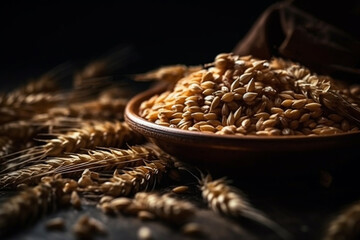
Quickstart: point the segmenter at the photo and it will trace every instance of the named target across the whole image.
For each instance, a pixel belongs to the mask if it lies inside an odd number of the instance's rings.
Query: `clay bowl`
[[[251,175],[253,176],[293,174],[315,171],[324,167],[331,167],[338,168],[351,161],[360,157],[356,147],[360,145],[360,132],[345,133],[341,134],[322,136],[242,136],[220,135],[190,131],[161,126],[141,118],[138,113],[139,106],[143,101],[148,99],[155,94],[160,93],[166,88],[163,84],[152,88],[133,97],[128,104],[125,110],[125,119],[131,128],[145,136],[148,140],[154,143],[166,152],[178,158],[183,161],[192,163],[200,167],[221,172],[224,170],[228,173]]]

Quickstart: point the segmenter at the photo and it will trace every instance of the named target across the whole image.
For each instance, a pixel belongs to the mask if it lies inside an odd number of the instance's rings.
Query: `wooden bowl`
[[[183,161],[192,163],[202,168],[214,170],[224,170],[238,174],[262,175],[271,173],[271,175],[284,174],[293,174],[298,172],[311,171],[327,166],[337,167],[344,164],[350,160],[360,157],[356,148],[360,142],[360,132],[345,133],[323,136],[247,136],[219,135],[208,133],[196,132],[161,126],[146,120],[139,116],[139,106],[143,101],[148,99],[155,94],[160,93],[165,89],[165,85],[160,85],[139,94],[132,98],[125,109],[125,120],[132,129],[142,134],[150,141],[157,145],[166,152],[178,158]]]

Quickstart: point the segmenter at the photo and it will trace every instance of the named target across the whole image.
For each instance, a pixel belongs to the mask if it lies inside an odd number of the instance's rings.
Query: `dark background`
[[[31,77],[35,77],[62,63],[70,61],[76,64],[83,64],[100,56],[118,46],[131,46],[136,60],[123,69],[124,73],[144,71],[163,65],[182,63],[187,64],[199,64],[211,61],[217,53],[231,51],[237,42],[242,39],[255,21],[266,8],[277,1],[273,0],[249,1],[145,1],[132,0],[134,1],[90,1],[86,2],[72,1],[9,1],[0,4],[0,14],[1,37],[0,44],[0,80],[2,87],[9,88],[26,80]],[[333,3],[326,1],[304,1],[293,1],[301,8],[320,18],[337,26],[359,38],[360,34],[356,25],[359,19],[360,11],[359,3],[347,0]]]

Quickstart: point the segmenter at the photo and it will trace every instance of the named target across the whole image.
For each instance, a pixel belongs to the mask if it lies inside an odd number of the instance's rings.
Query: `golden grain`
[[[202,235],[203,233],[201,226],[197,223],[193,222],[189,222],[191,223],[186,223],[182,228],[181,230],[184,235],[190,236],[194,237]]]
[[[252,92],[248,92],[243,95],[243,100],[246,102],[252,102],[258,95],[258,93]]]
[[[179,194],[181,194],[186,192],[190,189],[189,188],[188,186],[179,186],[174,188],[173,187],[172,192]]]
[[[148,211],[146,211],[142,210],[138,212],[137,217],[141,220],[145,221],[146,220],[154,220],[156,218],[155,215]]]
[[[81,216],[80,216],[72,228],[73,232],[78,239],[91,239],[94,237],[94,233],[96,235],[98,234],[103,235],[107,233],[105,226],[99,221],[94,218],[90,217],[86,214],[85,214]]]
[[[119,197],[121,198],[116,198],[110,201],[110,205],[115,211],[120,212],[126,208],[130,205],[131,205],[133,201],[131,199],[123,197]]]
[[[73,207],[77,209],[80,209],[81,207],[81,201],[79,196],[77,192],[75,191],[74,191],[71,193],[71,197],[70,202]]]
[[[138,239],[141,240],[149,240],[153,239],[152,232],[150,228],[148,227],[147,227],[144,226],[140,227],[137,233]]]
[[[195,72],[179,79],[172,93],[168,92],[144,102],[140,108],[140,115],[151,121],[163,125],[167,122],[173,127],[195,131],[203,126],[204,131],[224,134],[231,131],[221,129],[226,126],[233,125],[237,127],[244,126],[236,133],[247,134],[256,134],[256,131],[262,131],[268,127],[274,127],[269,122],[265,122],[265,127],[260,127],[260,123],[256,124],[261,117],[264,121],[271,119],[279,121],[280,125],[278,130],[271,129],[268,135],[276,135],[280,132],[287,135],[304,133],[303,128],[315,128],[319,118],[326,117],[334,122],[327,121],[326,125],[349,131],[355,127],[351,121],[348,128],[344,122],[341,128],[343,116],[335,113],[324,111],[327,106],[319,102],[320,94],[332,91],[342,91],[334,85],[329,77],[319,76],[300,65],[277,58],[273,58],[270,62],[253,58],[251,56],[241,57],[227,53],[218,55],[215,59],[214,67]],[[186,102],[186,107],[178,106],[171,108],[177,112],[170,117],[159,116],[160,122],[157,118],[159,111],[166,106],[174,104]],[[215,128],[215,132],[212,128],[197,123],[206,120],[218,121],[210,123]],[[341,93],[345,99],[351,99],[353,106],[359,106],[353,98],[345,94],[345,90]],[[241,117],[246,117],[251,120],[244,121]],[[337,133],[338,131],[326,130],[327,133],[332,132]],[[290,127],[292,131],[282,129]],[[266,133],[260,132],[261,136]],[[341,126],[336,126],[337,122]]]
[[[64,230],[65,228],[65,220],[63,218],[59,217],[51,219],[46,222],[45,226],[47,230]]]
[[[139,203],[140,205],[145,207],[147,211],[148,211],[160,218],[171,222],[180,224],[185,222],[189,220],[195,213],[195,207],[191,203],[184,200],[180,200],[169,196],[168,194],[160,195],[156,193],[139,192],[135,196],[135,201]]]

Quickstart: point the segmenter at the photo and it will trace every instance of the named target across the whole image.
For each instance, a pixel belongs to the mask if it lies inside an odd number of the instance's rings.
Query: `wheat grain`
[[[138,229],[137,235],[139,240],[149,240],[153,239],[152,232],[150,228],[143,226]]]
[[[149,220],[154,220],[156,218],[155,215],[148,211],[146,211],[142,210],[138,212],[137,216],[140,220],[144,221]]]
[[[81,200],[77,192],[75,191],[74,190],[71,194],[70,202],[73,207],[77,209],[80,209],[81,207]]]
[[[156,193],[140,192],[135,195],[135,201],[142,206],[148,211],[152,213],[159,218],[175,223],[183,223],[187,221],[194,216],[196,208],[189,202],[171,197],[168,194],[160,195]]]
[[[203,235],[203,232],[201,227],[198,223],[192,222],[188,223],[186,223],[182,228],[181,230],[184,235],[192,237],[199,237]]]
[[[80,216],[72,228],[73,232],[78,239],[92,239],[94,235],[104,235],[108,232],[107,231],[105,227],[100,221],[88,216],[89,215],[85,214],[81,216]]]
[[[188,186],[179,186],[174,188],[173,187],[172,192],[179,194],[181,194],[186,192],[190,189],[189,188]]]
[[[47,230],[64,230],[65,228],[65,222],[63,218],[59,217],[51,219],[46,222],[45,226]]]

